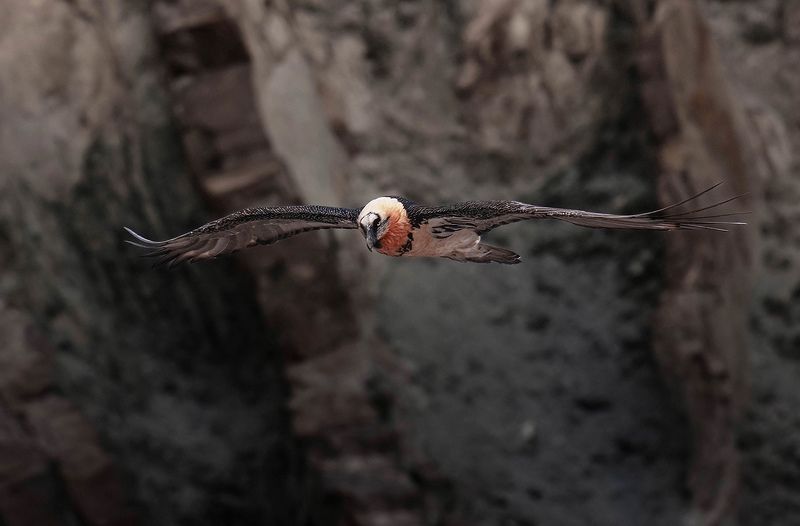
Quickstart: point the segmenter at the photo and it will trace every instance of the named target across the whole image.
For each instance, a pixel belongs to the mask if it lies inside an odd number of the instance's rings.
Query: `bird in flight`
[[[133,239],[126,242],[151,251],[147,255],[157,258],[157,263],[173,266],[180,263],[214,258],[259,245],[268,245],[289,237],[306,232],[325,229],[359,229],[366,242],[367,248],[389,256],[414,257],[441,257],[463,262],[515,264],[520,262],[520,256],[512,251],[481,242],[482,235],[499,226],[526,220],[541,219],[555,219],[586,227],[614,229],[689,230],[726,231],[726,227],[746,223],[726,220],[740,213],[718,213],[712,210],[743,196],[736,196],[702,208],[683,207],[722,184],[717,184],[688,199],[650,212],[628,215],[619,215],[533,205],[515,201],[472,201],[440,206],[420,205],[401,197],[378,197],[359,209],[306,205],[247,208],[210,222],[182,235],[163,241],[151,241],[125,227]]]

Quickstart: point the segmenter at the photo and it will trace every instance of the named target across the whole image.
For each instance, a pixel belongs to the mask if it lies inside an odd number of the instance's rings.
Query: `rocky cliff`
[[[113,516],[146,524],[722,524],[783,525],[799,521],[796,402],[798,269],[793,145],[798,141],[798,12],[793,2],[528,0],[259,2],[247,0],[116,2],[11,0],[0,11],[0,292],[6,305],[54,346],[52,378],[31,394],[33,402],[55,399],[86,434],[76,441],[98,454],[109,480],[119,480]],[[251,204],[302,202],[356,206],[379,194],[400,194],[422,202],[501,198],[622,213],[640,211],[684,197],[721,179],[728,194],[749,192],[742,205],[753,211],[749,228],[728,236],[607,232],[544,223],[513,225],[489,236],[522,254],[524,263],[512,268],[369,257],[356,235],[311,235],[229,259],[170,272],[150,269],[121,244],[121,225],[134,225],[152,237],[170,237],[217,215]],[[82,507],[86,495],[70,490],[70,462],[46,449],[31,455],[29,474],[55,466],[48,483],[68,490],[38,497],[55,503],[54,523],[104,523]],[[53,416],[35,417],[11,403],[2,445],[34,442]],[[0,514],[11,525],[22,498],[6,491]],[[0,486],[35,479],[0,470]]]

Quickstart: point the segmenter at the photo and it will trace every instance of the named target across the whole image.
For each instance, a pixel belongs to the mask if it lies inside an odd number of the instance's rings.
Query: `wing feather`
[[[653,211],[628,215],[621,215],[560,208],[545,207],[513,201],[474,201],[436,207],[414,205],[409,215],[413,225],[430,224],[432,234],[437,237],[447,237],[457,230],[471,229],[480,235],[500,226],[524,220],[541,219],[555,219],[586,227],[611,229],[692,230],[727,231],[727,227],[747,224],[739,221],[719,220],[723,218],[742,215],[748,212],[739,212],[701,215],[702,212],[711,211],[742,197],[747,194],[738,195],[701,207],[682,208],[718,187],[721,183],[717,184],[687,199]]]
[[[296,205],[298,206],[264,207],[250,208],[236,212],[201,226],[191,231],[171,239],[160,241],[149,240],[126,227],[125,229],[132,238],[125,242],[141,248],[150,249],[146,255],[156,258],[157,264],[177,265],[181,263],[214,258],[258,245],[267,245],[304,232],[325,229],[356,229],[358,210],[345,208]]]

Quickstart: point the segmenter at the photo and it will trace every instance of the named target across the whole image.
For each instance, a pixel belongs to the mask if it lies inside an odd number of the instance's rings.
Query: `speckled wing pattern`
[[[556,219],[591,228],[669,230],[699,230],[726,231],[728,226],[746,224],[742,222],[724,220],[725,218],[742,214],[742,212],[721,214],[712,210],[743,196],[739,195],[702,207],[692,207],[691,203],[719,186],[719,183],[685,200],[660,209],[638,214],[620,215],[532,205],[515,201],[474,201],[435,207],[412,205],[408,215],[413,226],[429,223],[433,237],[444,238],[459,230],[470,229],[480,235],[500,226],[524,220],[539,219]]]
[[[162,241],[153,241],[145,238],[125,227],[134,240],[126,240],[129,244],[152,250],[146,255],[155,257],[157,262],[171,266],[187,261],[193,261],[213,258],[258,245],[267,245],[304,232],[325,229],[357,229],[358,210],[354,209],[320,206],[297,206],[261,207],[244,209],[206,224],[177,237]]]

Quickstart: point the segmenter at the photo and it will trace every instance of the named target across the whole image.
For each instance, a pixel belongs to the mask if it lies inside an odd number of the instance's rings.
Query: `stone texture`
[[[52,359],[54,351],[45,338],[35,328],[32,321],[20,311],[0,306],[0,358],[6,380],[3,399],[0,403],[0,515],[5,523],[34,526],[65,523],[78,517],[89,526],[128,526],[136,524],[117,474],[110,458],[102,448],[90,422],[79,412],[75,406],[54,390],[54,369]],[[9,387],[20,386],[23,380],[31,378],[32,362],[36,373],[28,389],[13,391]]]
[[[125,477],[124,487],[146,523],[554,524],[713,524],[739,499],[741,524],[787,524],[797,515],[796,419],[797,261],[795,160],[798,77],[793,1],[612,3],[585,0],[355,1],[156,1],[148,13],[136,2],[12,2],[0,7],[0,66],[17,82],[0,84],[0,289],[6,300],[30,310],[55,338],[59,384],[91,423]],[[623,212],[647,209],[724,176],[738,188],[755,188],[761,242],[581,230],[567,225],[517,224],[490,236],[522,253],[526,263],[511,269],[369,258],[356,235],[310,235],[227,261],[164,274],[139,267],[119,245],[119,225],[135,223],[156,237],[176,234],[205,220],[185,168],[216,215],[248,205],[305,201],[355,206],[379,194],[400,194],[427,202],[508,197],[553,205]],[[37,482],[51,456],[74,468],[69,505],[101,492],[97,479],[80,473],[82,450],[31,447],[12,415],[0,414],[2,469]],[[0,392],[29,413],[44,436],[65,425],[79,445],[93,442],[85,421],[65,409],[63,418],[46,418],[52,400],[29,403],[48,389],[40,378],[50,355],[21,354],[19,374],[0,373]],[[43,484],[11,485],[0,490],[0,511],[8,524],[56,523],[70,511],[52,507],[46,472]],[[651,14],[645,4],[659,4],[654,41],[642,32]],[[742,451],[742,499],[734,496],[737,443]],[[101,476],[109,459],[90,448],[86,453]],[[742,306],[752,279],[752,333]],[[673,400],[658,364],[673,372]],[[755,404],[743,413],[749,377]],[[302,441],[305,463],[298,461],[292,438]],[[674,19],[663,14],[672,4],[685,6]],[[158,29],[159,64],[149,18]],[[749,367],[743,357],[745,340],[752,342]]]
[[[661,297],[656,319],[654,345],[659,362],[683,398],[693,431],[692,461],[687,485],[691,493],[694,519],[698,524],[718,525],[731,514],[738,496],[740,473],[736,439],[738,424],[748,398],[747,308],[751,288],[756,232],[751,229],[740,229],[724,237],[707,235],[671,237],[667,244],[666,288]],[[654,109],[652,118],[659,133],[662,203],[680,201],[719,181],[725,181],[729,195],[759,195],[757,153],[745,128],[745,107],[733,97],[710,31],[695,1],[669,0],[658,3],[651,25],[644,30],[643,52],[652,55],[642,60],[640,70],[645,81],[645,105]],[[753,202],[742,199],[736,208],[752,209]],[[712,204],[707,196],[700,204]]]
[[[37,398],[40,367],[35,353],[22,356],[25,366],[12,377],[4,367],[0,388],[48,440],[29,463],[36,472],[41,455],[48,459],[45,478],[11,489],[31,501],[23,506],[4,496],[3,522],[19,510],[48,510],[47,502],[56,501],[55,517],[67,524],[113,524],[107,505],[122,495],[131,504],[142,524],[163,525],[195,523],[296,523],[303,486],[299,481],[285,407],[286,395],[274,342],[262,328],[258,308],[246,282],[232,263],[170,273],[153,270],[122,243],[124,225],[156,237],[190,228],[208,218],[186,172],[180,140],[174,129],[162,73],[172,62],[160,63],[149,7],[139,1],[12,1],[1,5],[0,65],[9,76],[0,81],[0,246],[3,302],[33,318],[54,344],[55,383],[69,401]],[[36,441],[30,436],[8,450],[21,457]],[[107,469],[111,460],[121,474],[120,489],[110,482]],[[52,488],[47,481],[55,473],[65,481]]]
[[[174,105],[179,108],[179,122],[195,177],[216,209],[226,212],[263,203],[309,202],[334,203],[342,201],[341,173],[344,151],[336,139],[315,79],[283,9],[254,2],[226,2],[226,8],[233,18],[220,17],[213,25],[226,27],[236,19],[242,32],[217,31],[193,48],[183,45],[183,33],[197,34],[199,28],[187,27],[161,35],[167,55],[180,55],[185,63],[206,65],[188,72],[175,70],[170,80]],[[348,290],[337,256],[347,244],[333,244],[330,236],[311,234],[266,251],[250,251],[241,257],[257,283],[257,294],[268,325],[276,330],[287,363],[286,372],[292,394],[288,405],[295,435],[304,441],[310,470],[320,477],[324,500],[335,504],[326,516],[315,510],[322,524],[340,520],[365,525],[397,516],[421,525],[422,499],[410,477],[396,462],[397,435],[380,414],[375,398],[383,396],[370,386],[375,376],[370,351],[360,339],[360,323],[353,306],[358,289]],[[233,61],[223,65],[202,59],[205,48],[239,49],[231,41],[244,39],[253,56],[263,60],[251,62],[249,53],[229,56]],[[232,137],[248,137],[239,150],[221,148]],[[217,99],[228,102],[208,112],[207,107]],[[263,130],[250,125],[260,114]],[[264,170],[264,160],[272,160],[270,170]],[[339,53],[353,53],[345,45]]]
[[[798,192],[798,158],[795,153],[800,145],[797,118],[800,107],[796,94],[800,88],[800,46],[787,35],[796,1],[750,3],[709,1],[704,7],[715,37],[718,41],[726,75],[731,81],[737,98],[744,102],[747,112],[746,126],[751,134],[751,143],[760,154],[758,172],[766,206],[759,209],[756,216],[761,236],[756,262],[758,266],[750,308],[750,319],[752,350],[750,357],[752,401],[741,429],[742,469],[743,481],[740,502],[739,523],[745,525],[776,525],[791,524],[800,520],[800,495],[794,483],[800,472],[800,466],[791,452],[798,448],[798,421],[793,415],[798,399],[795,379],[797,375],[797,301],[800,288],[800,254],[796,231]],[[774,35],[768,39],[748,39],[748,27],[754,18],[774,20]]]
[[[657,253],[646,237],[613,236],[550,226],[523,225],[498,234],[523,251],[530,263],[515,269],[450,265],[446,262],[365,260],[359,255],[340,257],[343,279],[355,288],[359,324],[369,348],[366,374],[320,361],[292,382],[296,386],[317,381],[321,408],[335,407],[358,382],[379,380],[390,398],[378,407],[403,433],[402,459],[421,491],[452,505],[444,516],[469,523],[540,522],[544,524],[635,523],[675,524],[682,512],[681,495],[675,490],[685,452],[678,413],[670,409],[645,341],[649,311],[640,307],[655,302]],[[636,151],[643,137],[622,130],[642,129],[635,112],[623,113],[626,85],[608,86],[604,70],[613,65],[606,35],[609,14],[590,3],[466,3],[455,8],[432,2],[388,3],[363,1],[360,10],[347,1],[292,8],[296,40],[304,49],[333,129],[349,155],[346,198],[357,203],[387,192],[431,202],[470,198],[511,197],[579,207],[630,209],[655,204],[646,197],[649,183],[632,175],[647,165]],[[253,61],[267,72],[286,54],[248,38]],[[614,149],[594,138],[598,131],[626,136],[628,148]],[[513,121],[530,109],[533,132],[517,132]],[[537,25],[560,27],[559,40],[545,40]],[[303,430],[327,422],[324,409],[303,424]],[[245,28],[265,18],[261,7],[241,23]],[[334,377],[339,393],[323,391],[325,377]],[[574,11],[580,15],[577,27],[562,19]],[[266,127],[279,126],[260,106]],[[520,60],[506,72],[513,48]],[[623,167],[613,159],[620,155],[634,162]],[[334,480],[360,480],[339,471]],[[436,486],[440,478],[451,480],[452,488]],[[289,16],[278,7],[268,15]],[[388,344],[388,356],[375,350]],[[372,511],[365,520],[380,520]],[[345,81],[341,69],[352,73]]]

